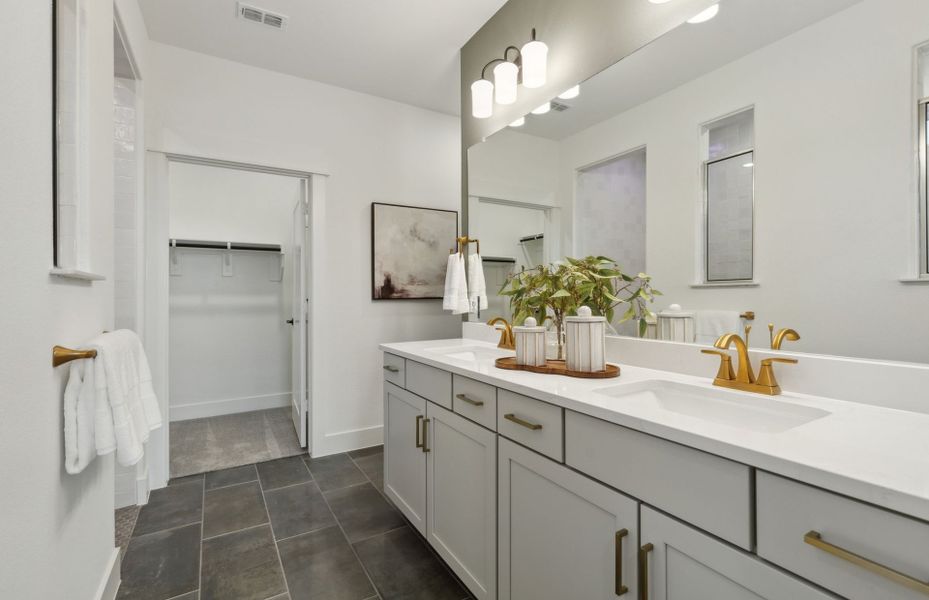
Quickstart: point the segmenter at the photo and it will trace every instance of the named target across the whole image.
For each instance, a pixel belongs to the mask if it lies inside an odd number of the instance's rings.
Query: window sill
[[[48,272],[51,276],[90,282],[97,281],[103,281],[107,278],[103,275],[90,272],[66,268],[54,267]]]
[[[899,279],[900,283],[906,285],[929,285],[929,276],[924,276],[920,277],[911,277],[903,278]]]
[[[691,284],[690,287],[695,289],[714,288],[734,288],[755,287],[759,287],[761,283],[754,281],[733,281],[729,282],[722,282],[700,283]]]

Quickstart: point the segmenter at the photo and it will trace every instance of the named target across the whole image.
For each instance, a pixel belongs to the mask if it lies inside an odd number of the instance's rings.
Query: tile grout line
[[[157,530],[149,532],[143,533],[137,535],[132,537],[131,539],[139,538],[155,534],[160,533],[171,531],[198,524],[202,524],[202,517],[201,520],[186,523]]]
[[[381,532],[352,542],[353,545],[362,543],[373,539],[378,537],[383,536],[408,527],[407,521],[406,523],[405,519],[403,524],[399,526],[386,531]]]
[[[203,541],[211,541],[222,537],[241,532],[246,531],[260,527],[270,525],[269,521],[254,525],[253,525],[239,529],[229,531],[203,538]]]
[[[352,543],[345,532],[341,522],[332,509],[331,505],[325,495],[317,484],[317,488],[320,490],[320,494],[333,517],[338,528],[353,555],[361,568],[376,594],[375,598],[382,598],[377,586],[374,582],[367,568],[361,559]],[[309,466],[304,463],[309,471]]]
[[[203,475],[202,482],[201,511],[201,518],[200,522],[201,526],[199,545],[199,560],[198,575],[197,598],[199,600],[202,595],[202,584],[203,562],[203,539],[205,519],[205,504],[206,482],[206,474]]]
[[[286,594],[290,597],[289,585],[287,581],[286,572],[283,565],[276,537],[271,519],[264,488],[261,482],[259,473],[259,479],[258,484],[266,514],[268,520],[267,524],[272,535],[272,541],[283,581]],[[301,459],[300,461],[309,472],[305,462]],[[257,473],[257,463],[255,466]],[[273,598],[273,595],[268,598]]]

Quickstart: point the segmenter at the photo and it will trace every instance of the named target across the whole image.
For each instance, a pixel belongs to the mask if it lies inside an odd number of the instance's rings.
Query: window
[[[706,125],[703,132],[704,146],[704,278],[704,283],[749,282],[753,280],[754,186],[754,111],[750,109]]]
[[[920,277],[929,276],[929,218],[927,214],[929,210],[929,165],[927,165],[927,155],[929,155],[929,138],[927,138],[927,130],[929,130],[929,99],[923,99],[919,105],[919,144],[920,172],[919,176],[920,202],[920,238],[919,243],[920,265]]]

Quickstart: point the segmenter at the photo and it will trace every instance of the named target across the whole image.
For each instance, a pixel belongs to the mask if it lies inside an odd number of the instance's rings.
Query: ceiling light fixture
[[[547,102],[532,110],[531,113],[535,115],[540,115],[545,114],[549,112],[551,108],[551,102]]]
[[[719,13],[719,3],[713,5],[686,21],[691,24],[698,24],[706,22],[714,18]]]
[[[572,99],[578,97],[579,93],[579,85],[575,85],[562,93],[558,95],[558,98],[567,100],[568,99]]]
[[[668,2],[671,0],[650,0],[648,1],[654,4],[663,4]]]
[[[509,124],[509,127],[520,127],[524,125],[525,123],[525,117],[520,117],[515,120]]]
[[[754,167],[754,163],[753,162],[749,162],[742,165],[742,166],[746,168],[750,168]]]
[[[528,88],[540,87],[545,84],[547,73],[547,45],[537,39],[534,27],[531,32],[531,40],[520,48],[511,45],[505,48],[502,58],[495,58],[485,64],[481,72],[481,78],[471,84],[472,106],[472,117],[482,119],[492,117],[494,100],[499,105],[513,104],[517,99],[520,77],[523,85]],[[493,83],[487,77],[487,70],[491,65],[495,65],[493,71]],[[515,58],[510,58],[511,51],[515,51]]]

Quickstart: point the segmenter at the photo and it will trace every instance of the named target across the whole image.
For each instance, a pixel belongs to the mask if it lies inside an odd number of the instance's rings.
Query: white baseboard
[[[120,548],[114,548],[101,579],[96,596],[96,600],[115,600],[121,581],[120,575],[121,559]]]
[[[313,437],[314,443],[311,456],[320,457],[378,445],[383,443],[383,425],[323,434],[322,439],[317,436]]]
[[[235,398],[184,404],[170,405],[169,410],[170,421],[179,421],[259,410],[291,406],[291,392],[281,393],[239,398]]]

